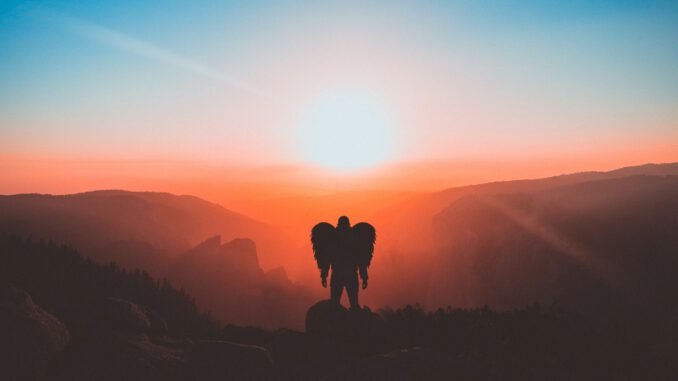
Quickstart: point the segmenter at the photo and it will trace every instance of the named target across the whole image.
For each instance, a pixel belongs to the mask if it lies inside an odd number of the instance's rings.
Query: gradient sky
[[[245,169],[249,183],[279,180],[290,187],[303,185],[305,176],[288,168],[324,167],[328,151],[321,142],[329,132],[310,138],[309,128],[321,127],[331,132],[338,116],[357,114],[353,127],[369,132],[362,142],[374,156],[354,155],[340,176],[367,175],[356,170],[363,162],[375,177],[394,180],[374,185],[410,188],[435,188],[466,182],[552,174],[585,169],[605,169],[647,162],[678,161],[678,1],[484,1],[340,2],[317,2],[59,1],[35,2],[3,1],[0,11],[0,193],[32,192],[64,192],[113,187],[166,187],[154,190],[192,191],[169,183],[209,183],[209,178]]]

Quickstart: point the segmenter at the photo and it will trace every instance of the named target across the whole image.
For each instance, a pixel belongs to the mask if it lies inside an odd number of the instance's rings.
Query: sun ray
[[[588,249],[585,245],[580,242],[576,242],[539,219],[533,214],[527,213],[500,200],[496,197],[484,196],[479,196],[479,200],[498,211],[511,220],[520,226],[538,237],[554,249],[568,256],[584,266],[597,276],[610,284],[616,284],[619,276],[617,272],[612,264],[602,260],[593,250]]]
[[[57,11],[42,7],[31,8],[30,14],[39,19],[62,28],[90,40],[133,54],[184,70],[191,73],[219,82],[233,89],[248,93],[275,103],[281,103],[281,99],[266,90],[233,76],[228,75],[218,70],[189,58],[127,34],[80,19]]]

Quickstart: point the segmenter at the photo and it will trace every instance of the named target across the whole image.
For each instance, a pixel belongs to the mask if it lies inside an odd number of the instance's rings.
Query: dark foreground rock
[[[348,310],[340,304],[335,303],[330,300],[324,300],[315,304],[308,309],[305,322],[306,332],[313,335],[332,336],[341,336],[345,334],[347,327],[347,320]]]
[[[5,283],[5,285],[0,286],[0,359],[2,364],[0,374],[0,379],[7,380],[35,380],[43,378],[52,364],[68,344],[70,336],[66,326],[56,318],[35,304],[30,296],[25,292]]]
[[[220,335],[193,335],[188,339],[167,328],[166,321],[145,306],[122,299],[101,298],[79,303],[69,303],[66,309],[50,308],[53,316],[34,303],[28,294],[14,288],[3,288],[0,296],[0,380],[104,380],[161,380],[165,381],[202,380],[478,380],[517,379],[525,380],[672,379],[660,367],[650,373],[644,368],[635,368],[624,341],[614,341],[615,336],[602,335],[577,318],[557,312],[541,312],[537,307],[508,313],[496,313],[487,309],[438,311],[426,315],[421,309],[410,307],[399,310],[382,310],[378,316],[368,308],[349,310],[324,300],[309,308],[307,318],[308,333],[284,329],[272,332],[252,327],[226,326]]]
[[[310,307],[306,316],[306,332],[310,335],[323,338],[331,338],[336,345],[342,343],[351,347],[353,351],[357,350],[362,354],[377,353],[383,350],[390,340],[383,320],[379,315],[374,313],[367,307],[356,309],[347,309],[339,304],[334,303],[330,300],[323,300]]]
[[[102,380],[106,381],[129,380],[158,380],[169,381],[192,380],[270,380],[273,376],[273,362],[267,349],[258,346],[241,344],[225,341],[195,341],[167,336],[167,324],[153,310],[125,300],[116,298],[107,298],[68,310],[63,323],[34,303],[28,293],[6,285],[0,292],[0,380]],[[70,333],[66,326],[71,325]]]
[[[323,379],[327,381],[381,380],[402,381],[437,380],[449,380],[452,375],[458,376],[459,369],[453,358],[447,354],[419,348],[395,350],[386,354],[378,355],[352,362],[340,368],[329,376]]]
[[[265,349],[259,346],[239,344],[225,341],[202,341],[193,345],[187,350],[186,359],[192,367],[195,378],[201,380],[267,380],[272,378],[273,362],[269,352]]]
[[[226,341],[198,341],[178,339],[166,335],[166,323],[149,308],[121,299],[109,298],[93,305],[97,309],[79,317],[79,325],[88,328],[82,332],[83,338],[73,345],[63,366],[57,371],[56,378],[67,380],[94,379],[105,380],[250,380],[265,380],[270,378],[273,365],[270,355],[266,349],[256,346],[239,344]],[[83,325],[82,319],[93,318]]]

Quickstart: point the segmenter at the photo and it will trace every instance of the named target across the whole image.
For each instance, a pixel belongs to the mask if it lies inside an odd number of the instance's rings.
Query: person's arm
[[[325,287],[327,286],[327,277],[329,272],[330,266],[330,264],[326,264],[328,265],[324,265],[321,269],[321,282],[324,288]]]
[[[363,281],[367,281],[368,279],[368,277],[367,266],[359,266],[359,272],[360,276]]]
[[[368,277],[367,266],[359,266],[359,273],[362,280],[362,287],[363,289],[367,288],[368,281]]]

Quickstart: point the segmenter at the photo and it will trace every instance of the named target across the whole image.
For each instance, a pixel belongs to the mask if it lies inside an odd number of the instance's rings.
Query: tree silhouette
[[[25,239],[16,236],[0,235],[0,278],[7,281],[28,292],[38,304],[59,316],[68,316],[70,310],[75,306],[87,306],[108,297],[124,299],[149,308],[157,313],[167,323],[169,331],[177,336],[210,337],[220,328],[218,322],[208,313],[200,312],[194,299],[181,290],[175,289],[166,279],[154,280],[147,272],[137,269],[130,271],[119,266],[114,261],[103,266],[81,256],[70,246],[41,241],[34,242],[31,236]]]

